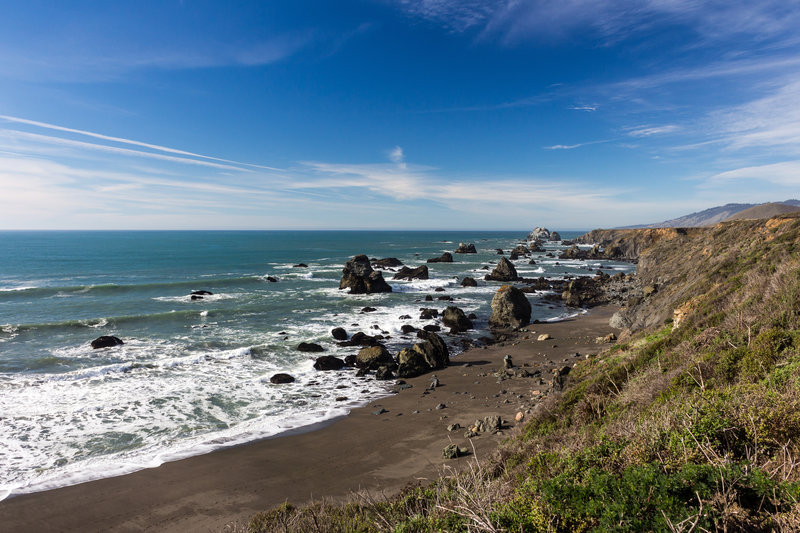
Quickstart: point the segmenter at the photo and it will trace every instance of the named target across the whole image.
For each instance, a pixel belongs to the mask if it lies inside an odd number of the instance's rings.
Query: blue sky
[[[655,222],[726,203],[776,201],[800,197],[800,8],[798,1],[605,0],[517,1],[415,0],[205,2],[193,1],[37,2],[4,2],[0,23],[0,229],[525,229],[539,225],[565,230]]]

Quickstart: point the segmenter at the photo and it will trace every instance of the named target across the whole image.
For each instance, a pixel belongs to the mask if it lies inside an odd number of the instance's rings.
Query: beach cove
[[[425,483],[438,477],[444,466],[463,466],[472,460],[488,461],[497,444],[514,431],[516,413],[533,408],[552,391],[554,372],[606,347],[595,340],[613,331],[607,323],[615,308],[602,306],[576,318],[558,322],[531,325],[501,344],[466,351],[453,359],[449,367],[436,372],[440,385],[428,393],[431,374],[406,380],[412,387],[372,402],[336,420],[290,434],[225,449],[125,475],[8,499],[0,503],[0,521],[10,530],[65,531],[217,531],[236,522],[245,523],[254,514],[287,501],[298,504],[314,500],[342,501],[362,489],[378,495],[395,493],[408,484]],[[465,429],[479,418],[500,415],[504,424],[499,434],[481,434],[471,439],[464,438]],[[528,377],[498,378],[505,355],[510,355],[515,366],[532,374]],[[442,449],[451,442],[470,450],[469,454],[452,461],[442,458]],[[451,424],[459,424],[462,429],[447,431]],[[547,333],[551,339],[536,340]]]

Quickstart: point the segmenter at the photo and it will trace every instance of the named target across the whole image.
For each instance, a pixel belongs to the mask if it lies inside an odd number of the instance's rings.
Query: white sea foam
[[[40,287],[32,286],[15,286],[11,287],[0,287],[0,292],[14,292],[30,290],[39,288]]]

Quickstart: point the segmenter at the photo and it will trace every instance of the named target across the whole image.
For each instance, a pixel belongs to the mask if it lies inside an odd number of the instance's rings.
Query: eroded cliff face
[[[776,268],[781,268],[781,255],[775,252],[778,248],[770,245],[775,241],[784,246],[800,246],[800,215],[784,215],[765,220],[742,220],[723,222],[711,227],[608,230],[594,230],[575,240],[583,244],[598,244],[603,247],[618,246],[626,259],[637,262],[636,279],[642,290],[628,299],[612,319],[613,326],[634,331],[661,326],[669,319],[673,320],[673,326],[682,327],[694,314],[712,312],[702,306],[703,295],[720,290],[719,282],[734,274],[741,277],[743,284],[755,265],[767,261]],[[724,290],[735,292],[727,282]]]
[[[619,252],[616,257],[629,261],[638,261],[643,251],[657,243],[664,240],[685,239],[703,231],[704,228],[651,228],[646,229],[597,229],[577,238],[573,241],[580,244],[598,244],[604,249],[617,248]]]

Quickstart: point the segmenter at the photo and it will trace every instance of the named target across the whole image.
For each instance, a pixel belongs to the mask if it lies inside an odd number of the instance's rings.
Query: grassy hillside
[[[345,506],[284,507],[255,516],[250,531],[800,531],[800,261],[800,217],[785,216],[763,221],[735,221],[653,242],[641,255],[638,274],[651,289],[620,312],[630,330],[623,343],[574,366],[563,392],[539,406],[522,432],[507,441],[494,460],[457,475],[445,476],[431,486],[413,488],[388,501],[357,501]]]
[[[800,207],[781,203],[766,203],[745,210],[735,214],[727,220],[764,219],[784,214],[800,212]]]

